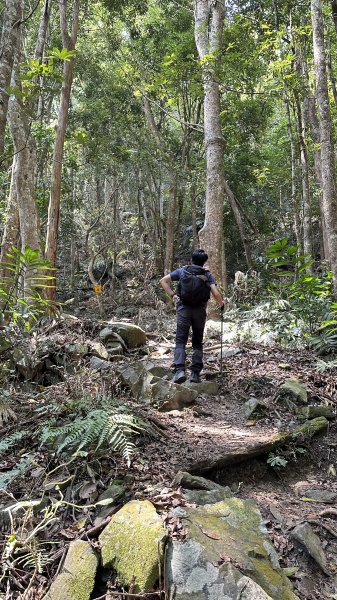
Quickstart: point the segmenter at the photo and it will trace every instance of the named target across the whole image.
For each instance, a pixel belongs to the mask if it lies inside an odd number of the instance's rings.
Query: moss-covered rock
[[[132,323],[120,322],[115,322],[111,321],[100,333],[100,338],[103,344],[107,344],[111,338],[114,338],[114,333],[115,333],[122,338],[129,349],[131,349],[140,346],[145,345],[147,340],[145,332],[141,328],[137,326]]]
[[[254,502],[232,497],[217,503],[197,508],[184,508],[185,514],[182,518],[183,526],[188,529],[188,541],[184,543],[171,542],[168,549],[166,569],[169,594],[175,586],[175,600],[206,600],[213,598],[220,600],[245,597],[249,600],[271,598],[275,600],[296,600],[290,581],[286,578],[279,565],[276,553],[268,537],[259,511]],[[239,582],[245,576],[252,581],[250,595],[242,596]]]
[[[336,418],[336,413],[332,406],[324,405],[313,405],[301,407],[296,411],[299,418],[304,419],[312,419],[321,416],[323,416],[328,419],[332,419]]]
[[[308,400],[307,391],[304,385],[298,380],[294,378],[290,378],[285,380],[285,381],[280,387],[277,394],[277,400],[280,402],[284,402],[291,406],[292,405],[306,404]]]
[[[115,569],[120,580],[124,585],[134,584],[135,592],[151,591],[159,577],[159,563],[162,559],[164,542],[166,537],[166,532],[162,525],[162,522],[154,507],[148,500],[143,501],[131,501],[113,516],[110,522],[99,537],[103,566]]]
[[[89,543],[81,540],[71,542],[61,574],[57,576],[49,591],[43,600],[89,600],[94,586],[95,579],[98,562],[98,558],[96,554],[92,549]]]

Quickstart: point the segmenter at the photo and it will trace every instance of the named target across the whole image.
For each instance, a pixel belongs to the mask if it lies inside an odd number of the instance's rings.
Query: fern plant
[[[131,462],[131,457],[135,449],[134,436],[143,431],[151,431],[150,425],[132,414],[125,412],[125,407],[121,405],[111,405],[111,400],[100,397],[101,407],[92,409],[89,402],[89,408],[85,415],[75,416],[71,422],[58,426],[54,420],[42,428],[40,436],[42,444],[53,445],[56,449],[57,454],[70,452],[77,456],[83,456],[90,449],[97,450],[102,447],[108,447],[112,450],[121,454],[130,466]]]
[[[16,444],[17,441],[21,439],[27,435],[27,431],[19,431],[21,432],[16,432],[0,440],[0,455],[5,452],[9,449]]]
[[[22,253],[16,246],[7,255],[3,265],[5,269],[9,274],[0,279],[0,323],[11,324],[30,331],[32,321],[36,321],[40,316],[48,311],[51,307],[51,302],[43,297],[40,292],[44,289],[50,286],[51,276],[44,274],[47,269],[51,269],[43,258],[39,254],[39,250],[33,250],[28,245]]]
[[[331,371],[335,369],[337,369],[337,359],[326,361],[325,361],[321,359],[317,359],[315,367],[317,372],[321,373],[325,373],[327,371]]]

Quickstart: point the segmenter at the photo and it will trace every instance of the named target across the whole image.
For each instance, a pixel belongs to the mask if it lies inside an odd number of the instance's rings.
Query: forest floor
[[[308,389],[309,403],[337,406],[337,378],[331,370],[321,374],[316,368],[317,358],[310,353],[246,344],[236,345],[240,353],[224,359],[223,377],[219,375],[221,349],[214,339],[205,339],[205,364],[203,377],[214,377],[221,388],[218,396],[199,396],[194,405],[181,411],[160,412],[150,409],[145,412],[165,434],[154,438],[143,436],[137,442],[138,449],[129,469],[122,459],[112,455],[95,456],[94,451],[72,466],[36,443],[36,428],[52,404],[59,404],[66,415],[68,399],[86,391],[102,388],[122,400],[137,414],[139,406],[121,386],[115,373],[117,366],[149,358],[166,367],[171,367],[175,320],[173,313],[168,317],[164,312],[161,319],[154,313],[147,323],[148,346],[112,363],[110,372],[103,375],[92,371],[84,363],[61,383],[37,389],[18,380],[9,386],[13,402],[10,406],[19,417],[0,431],[1,436],[26,428],[32,430],[29,443],[19,441],[12,453],[7,453],[0,465],[2,473],[14,465],[18,455],[24,457],[28,450],[34,453],[34,465],[24,476],[18,477],[0,497],[3,506],[41,497],[41,493],[55,504],[59,496],[59,486],[52,484],[50,474],[56,469],[58,483],[67,481],[61,493],[72,505],[62,506],[55,520],[40,531],[38,536],[40,545],[48,543],[48,562],[40,574],[35,572],[33,579],[27,565],[12,569],[10,576],[0,581],[0,599],[40,600],[50,580],[59,569],[70,541],[79,537],[96,543],[100,524],[109,512],[98,513],[91,506],[114,478],[123,480],[127,487],[127,498],[150,499],[161,513],[173,536],[180,536],[179,530],[167,521],[167,510],[184,502],[184,497],[173,481],[177,471],[193,469],[197,463],[211,461],[214,456],[230,452],[234,448],[265,439],[274,432],[289,430],[298,424],[297,417],[286,407],[275,403],[275,393],[280,384],[288,377],[298,378]],[[240,497],[254,499],[258,505],[283,567],[299,567],[293,579],[294,589],[301,600],[337,599],[337,587],[335,576],[327,576],[290,535],[296,524],[307,520],[311,522],[323,545],[332,573],[337,562],[337,546],[336,505],[306,501],[305,489],[318,489],[337,493],[337,424],[332,420],[326,433],[301,446],[300,452],[290,446],[277,452],[288,463],[282,468],[271,468],[265,455],[221,469],[199,474],[229,487]],[[58,337],[59,346],[95,337],[102,324],[86,318],[81,325],[67,329],[66,324],[61,325],[51,334]],[[3,533],[3,548],[8,534],[16,529],[17,537],[37,526],[40,516],[31,512],[15,516],[15,523],[0,522]],[[266,407],[256,419],[247,420],[244,414],[244,403],[252,396],[262,399]],[[107,588],[96,587],[91,598],[99,598]],[[117,590],[110,581],[111,589]],[[144,416],[144,407],[139,413]]]

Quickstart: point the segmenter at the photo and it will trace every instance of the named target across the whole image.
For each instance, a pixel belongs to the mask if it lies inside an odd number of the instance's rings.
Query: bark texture
[[[309,183],[309,172],[307,147],[305,139],[306,135],[307,102],[306,100],[301,104],[297,98],[298,137],[299,136],[300,159],[301,173],[302,201],[302,206],[303,216],[302,220],[303,226],[303,252],[312,259],[313,251],[311,216],[310,190]],[[307,272],[312,273],[312,266],[306,268]]]
[[[16,51],[19,46],[21,27],[23,16],[24,0],[6,0],[3,22],[1,41],[0,70],[0,160],[3,156],[4,150],[4,144],[5,130],[7,119],[9,96],[5,90],[10,85],[13,67]]]
[[[209,256],[209,266],[218,283],[226,288],[225,270],[223,218],[224,212],[223,208],[225,183],[223,162],[224,158],[224,141],[221,130],[220,111],[220,92],[217,71],[221,52],[224,17],[224,0],[195,0],[194,8],[195,12],[195,40],[201,64],[203,86],[204,90],[204,133],[206,156],[206,201],[204,226],[199,233],[200,244],[207,252]]]
[[[52,176],[51,191],[48,212],[48,218],[45,255],[47,259],[52,267],[56,267],[57,242],[58,238],[61,192],[61,185],[65,136],[67,127],[71,92],[73,77],[74,59],[73,57],[64,62],[63,73],[63,83],[61,93],[60,102],[53,157]],[[74,0],[73,7],[71,33],[68,33],[67,18],[67,0],[60,0],[59,4],[60,10],[60,18],[63,47],[70,51],[75,49],[77,38],[79,19],[79,8],[80,0]],[[54,278],[53,286],[47,290],[47,294],[50,300],[56,301],[56,282]]]
[[[236,222],[239,230],[241,240],[244,248],[247,266],[248,270],[253,270],[253,263],[250,245],[246,232],[243,218],[241,214],[240,208],[236,199],[231,189],[225,180],[225,191],[228,198],[229,199],[234,216]]]
[[[172,271],[173,262],[174,244],[175,223],[175,219],[177,202],[177,193],[178,177],[175,173],[174,176],[171,189],[170,188],[168,207],[166,225],[166,249],[165,254],[164,273],[166,274]]]
[[[17,165],[16,167],[17,158],[15,155],[12,167],[12,176],[9,196],[6,209],[6,217],[2,239],[0,261],[0,277],[6,281],[12,274],[7,265],[7,255],[13,247],[18,245],[20,228],[19,225],[19,217],[17,193],[17,187],[14,181],[14,176],[17,172]]]
[[[15,154],[15,159],[13,164],[13,168],[10,194],[17,198],[20,225],[21,243],[22,252],[28,246],[41,252],[41,245],[39,229],[39,221],[36,204],[35,195],[35,182],[36,152],[35,143],[30,131],[30,125],[23,106],[16,98],[11,97],[8,110],[8,119],[13,140]]]
[[[311,9],[313,33],[313,43],[316,78],[316,88],[318,109],[320,126],[320,141],[322,172],[322,209],[325,225],[329,259],[333,276],[333,283],[335,295],[337,297],[337,200],[334,167],[334,151],[332,137],[332,128],[329,99],[325,55],[324,38],[324,21],[321,0],[311,0]]]

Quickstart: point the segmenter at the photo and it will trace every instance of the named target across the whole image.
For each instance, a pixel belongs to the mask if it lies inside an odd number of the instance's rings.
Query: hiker
[[[173,383],[183,383],[186,379],[185,369],[186,353],[186,347],[190,328],[192,325],[192,360],[190,381],[194,383],[200,382],[200,373],[203,367],[203,336],[206,318],[206,307],[211,293],[221,310],[225,309],[222,297],[217,288],[214,278],[210,272],[203,267],[209,257],[203,249],[198,249],[192,253],[191,264],[177,269],[162,278],[160,283],[166,293],[172,297],[176,305],[177,315],[176,343],[174,355],[174,372]],[[171,288],[171,282],[178,282],[178,291],[177,295]]]

